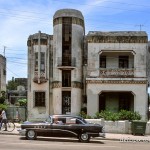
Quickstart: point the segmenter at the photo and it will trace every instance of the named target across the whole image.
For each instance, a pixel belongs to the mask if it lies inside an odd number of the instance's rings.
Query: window
[[[41,68],[40,66],[41,71],[45,72],[45,53],[43,52],[41,52]]]
[[[71,112],[71,91],[62,91],[62,114],[70,114]]]
[[[62,87],[71,87],[71,70],[62,70]]]
[[[37,107],[41,107],[39,106],[45,107],[45,92],[35,92],[35,106]]]
[[[106,68],[106,56],[100,56],[100,68]]]
[[[127,56],[119,56],[119,68],[128,68],[129,61],[129,57]]]
[[[38,45],[38,39],[34,39],[33,41],[33,45]]]
[[[62,28],[62,65],[65,66],[71,66],[71,44],[72,28],[72,18],[68,17],[64,17],[62,21],[63,21]]]
[[[6,71],[7,70],[3,69],[3,75],[6,75]]]
[[[43,52],[39,53],[41,54],[41,58],[40,67],[40,71],[43,71],[44,73],[45,69],[45,53]],[[38,52],[36,52],[35,55],[35,71],[38,71]]]
[[[36,51],[35,56],[35,71],[38,71],[38,53]]]
[[[47,39],[40,39],[40,44],[43,45],[47,45]]]
[[[70,25],[65,25],[64,28],[65,36],[64,37],[64,41],[68,42],[70,37]]]

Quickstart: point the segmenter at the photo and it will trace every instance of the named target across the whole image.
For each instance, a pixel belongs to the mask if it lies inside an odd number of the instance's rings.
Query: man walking
[[[2,118],[1,123],[1,128],[3,123],[5,124],[5,130],[3,131],[7,131],[7,119],[5,109],[2,109],[1,115],[0,115]]]

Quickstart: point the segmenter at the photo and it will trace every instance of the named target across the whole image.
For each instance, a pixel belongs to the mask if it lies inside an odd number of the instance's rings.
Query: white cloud
[[[141,5],[150,5],[148,0],[143,0],[142,3],[136,0],[131,1],[127,0],[126,1],[120,0],[82,0],[84,1],[78,0],[70,0],[72,1],[66,0],[38,0],[34,1],[28,0],[22,1],[24,0],[0,0],[0,27],[1,31],[0,35],[0,51],[3,52],[3,45],[7,46],[6,51],[6,56],[8,55],[14,57],[20,57],[24,58],[27,57],[21,54],[27,54],[27,45],[26,45],[29,35],[33,34],[39,31],[49,34],[53,34],[53,16],[55,12],[59,9],[67,8],[71,8],[80,10],[83,14],[85,19],[85,26],[87,31],[92,30],[104,30],[107,28],[110,30],[116,30],[120,27],[122,30],[126,28],[127,29],[132,29],[131,27],[136,21],[140,23],[144,22],[143,20],[148,18],[149,12],[137,17],[135,13],[141,10],[146,11],[149,11],[144,9],[148,8]],[[18,66],[16,73],[21,77],[27,76],[27,73],[25,65],[21,65],[22,63],[20,59],[20,65],[22,68]],[[16,64],[14,63],[8,62],[8,67],[10,67],[10,70],[16,70]],[[133,13],[136,16],[130,17]],[[146,22],[148,27],[150,22]],[[127,11],[131,9],[135,11]],[[127,24],[131,24],[130,28]],[[13,49],[8,51],[8,48]],[[118,20],[120,14],[122,15]],[[134,5],[128,5],[132,3]],[[9,76],[13,76],[10,73]]]

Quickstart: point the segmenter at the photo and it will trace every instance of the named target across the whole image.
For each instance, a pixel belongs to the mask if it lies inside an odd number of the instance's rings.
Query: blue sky
[[[55,12],[59,9],[67,8],[71,8],[80,10],[84,14],[86,34],[90,31],[141,31],[139,30],[146,31],[149,36],[150,34],[150,1],[148,0],[112,0],[50,0],[0,0],[0,30],[1,28],[0,37],[0,54],[4,55],[4,46],[5,48],[5,56],[7,60],[7,80],[11,80],[13,76],[16,78],[27,77],[27,40],[29,36],[40,31],[49,34],[53,34],[53,16]]]

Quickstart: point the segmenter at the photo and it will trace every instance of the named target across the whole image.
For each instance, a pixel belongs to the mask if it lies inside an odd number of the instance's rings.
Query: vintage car
[[[37,136],[54,137],[75,137],[79,139],[79,141],[84,142],[89,142],[90,138],[93,137],[105,137],[104,127],[99,124],[94,124],[86,122],[83,118],[79,116],[65,115],[50,115],[45,121],[41,122],[32,122],[26,121],[22,124],[21,125],[21,129],[17,131],[19,131],[20,135],[26,136],[26,139],[31,140],[33,140],[37,138]]]

